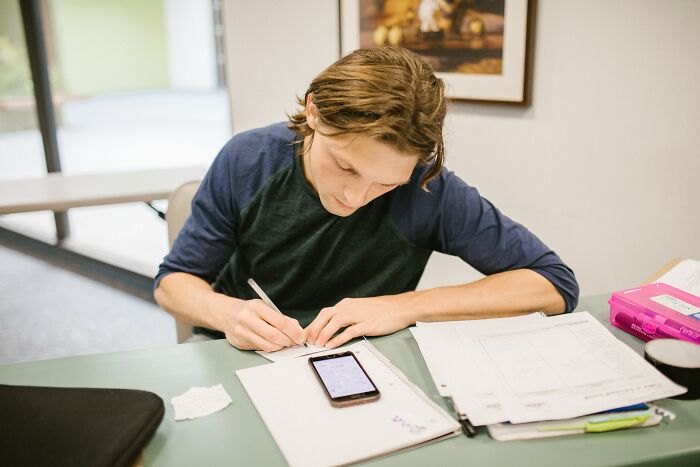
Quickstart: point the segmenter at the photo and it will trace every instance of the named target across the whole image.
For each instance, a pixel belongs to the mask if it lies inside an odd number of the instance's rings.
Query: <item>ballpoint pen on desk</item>
[[[248,278],[247,282],[254,291],[267,305],[278,313],[283,314],[275,304],[271,300],[261,288],[254,280],[253,278]],[[309,346],[305,341],[302,345],[305,347]]]
[[[471,438],[475,437],[477,433],[476,429],[467,418],[463,418],[459,417],[458,421],[462,426],[464,432],[467,437]]]
[[[457,420],[462,427],[464,433],[467,437],[472,438],[478,434],[476,429],[464,414],[460,413],[451,397],[446,398],[451,404],[454,411],[457,415]]]

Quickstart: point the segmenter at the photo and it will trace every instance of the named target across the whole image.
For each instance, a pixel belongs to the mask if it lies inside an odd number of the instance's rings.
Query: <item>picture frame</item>
[[[532,57],[536,0],[451,0],[407,0],[403,2],[374,0],[339,0],[340,54],[342,56],[358,48],[388,45],[405,47],[421,55],[433,66],[437,76],[445,81],[447,98],[457,101],[527,106],[531,104]],[[459,8],[464,3],[464,11],[457,15],[459,23],[446,21],[448,29],[440,30],[440,25],[430,30],[430,16],[424,9],[440,5]],[[482,15],[475,9],[481,5],[502,10],[486,12]],[[436,10],[434,17],[440,18],[440,12]]]

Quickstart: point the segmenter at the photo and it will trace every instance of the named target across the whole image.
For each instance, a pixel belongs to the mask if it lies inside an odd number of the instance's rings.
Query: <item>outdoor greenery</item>
[[[17,47],[5,36],[0,36],[0,98],[20,96],[28,96],[32,95],[32,83],[28,60],[26,54],[19,51]]]

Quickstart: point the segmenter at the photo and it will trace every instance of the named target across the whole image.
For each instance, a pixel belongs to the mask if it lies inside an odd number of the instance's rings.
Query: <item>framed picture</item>
[[[460,100],[521,105],[530,105],[530,91],[531,59],[535,0],[340,0],[340,40],[342,56],[358,48],[389,46],[405,47],[421,55],[446,83],[448,96],[452,99]]]

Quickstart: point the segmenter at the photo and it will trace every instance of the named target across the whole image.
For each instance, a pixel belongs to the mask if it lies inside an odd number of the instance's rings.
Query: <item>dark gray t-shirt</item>
[[[362,297],[401,293],[415,289],[432,250],[458,256],[485,275],[521,268],[534,270],[549,280],[564,298],[567,312],[573,310],[578,300],[578,286],[573,273],[554,252],[524,227],[508,218],[453,173],[445,169],[428,186],[429,194],[420,189],[420,180],[428,167],[417,166],[409,182],[374,200],[348,217],[340,217],[327,212],[305,179],[297,151],[299,146],[295,133],[280,123],[236,135],[222,149],[206,175],[193,201],[192,213],[160,267],[155,287],[165,275],[178,271],[195,274],[213,285],[214,290],[243,299],[256,297],[245,282],[252,276],[284,313],[299,319],[303,327],[312,320],[321,308],[333,305],[345,297]]]

